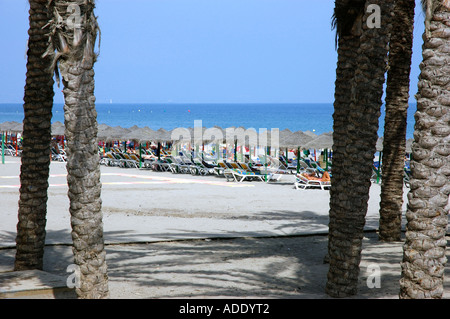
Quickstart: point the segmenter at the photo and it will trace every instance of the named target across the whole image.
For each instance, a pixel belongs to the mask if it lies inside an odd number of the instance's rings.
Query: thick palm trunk
[[[67,165],[70,206],[73,246],[75,264],[79,266],[81,272],[80,287],[76,289],[79,298],[106,298],[108,294],[108,284],[106,260],[103,233],[100,171],[97,140],[97,114],[95,108],[94,83],[94,72],[93,67],[96,57],[94,46],[96,40],[97,26],[94,14],[94,2],[82,0],[75,1],[55,1],[55,7],[64,22],[77,12],[68,10],[68,5],[79,8],[80,19],[81,27],[66,25],[64,29],[59,30],[60,41],[57,46],[62,54],[59,64],[64,86],[65,133],[67,141]]]
[[[387,78],[386,99],[386,115],[385,120],[382,163],[383,163],[380,207],[379,236],[380,240],[389,241],[401,241],[401,226],[403,195],[403,179],[404,159],[406,148],[406,133],[408,105],[413,33],[415,0],[397,0],[394,11],[393,28],[391,34],[389,50],[389,69]]]
[[[345,148],[347,141],[347,132],[346,128],[347,116],[350,105],[353,79],[357,68],[356,61],[357,55],[357,51],[360,45],[360,33],[352,34],[340,35],[338,41],[338,57],[335,86],[335,96],[333,120],[333,163],[332,186],[330,190],[330,206],[334,208],[329,212],[330,216],[329,229],[328,256],[330,261],[330,265],[326,290],[328,294],[335,297],[351,295],[356,294],[356,287],[348,285],[349,281],[353,281],[358,279],[358,273],[348,273],[346,269],[340,265],[350,257],[342,255],[341,250],[351,254],[351,250],[352,242],[347,241],[347,232],[352,232],[352,229],[348,228],[346,224],[346,220],[347,203],[338,199],[339,194],[344,195],[346,188],[344,184],[346,159]]]
[[[408,195],[407,225],[402,267],[402,278],[400,282],[400,298],[441,298],[443,294],[443,282],[444,270],[447,259],[445,253],[447,241],[445,237],[448,221],[450,185],[450,124],[450,62],[450,9],[447,1],[445,6],[444,1],[436,1],[433,7],[432,14],[429,25],[429,37],[427,37],[427,26],[424,34],[423,57],[418,85],[416,121],[412,151],[411,168],[411,189]]]
[[[347,36],[339,37],[338,62],[336,79],[333,146],[333,171],[330,204],[329,239],[328,251],[330,263],[326,292],[333,297],[344,297],[356,294],[358,281],[363,236],[370,184],[370,179],[377,138],[377,134],[386,65],[388,36],[389,29],[387,21],[383,21],[381,28],[368,29],[366,22],[367,16],[365,5],[363,15],[355,20],[353,32]],[[380,1],[370,1],[370,3],[380,5],[382,12],[389,12],[387,6]],[[360,37],[357,31],[360,24]]]
[[[53,82],[51,67],[51,56],[41,58],[48,46],[50,37],[49,28],[43,28],[50,19],[48,0],[35,0],[30,2],[29,18],[30,24],[29,31],[27,71],[24,98],[23,149],[21,160],[20,186],[20,193],[16,242],[17,246],[15,261],[15,270],[38,269],[43,269],[43,262],[47,205],[47,197],[50,157],[51,125],[53,98]]]

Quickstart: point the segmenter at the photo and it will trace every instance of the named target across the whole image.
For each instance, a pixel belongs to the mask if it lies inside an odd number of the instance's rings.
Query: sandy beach
[[[329,298],[324,291],[328,266],[323,261],[327,248],[329,192],[321,190],[295,190],[293,175],[287,175],[277,182],[230,182],[215,176],[195,176],[147,170],[101,166],[104,231],[111,298]],[[368,210],[361,266],[359,294],[353,298],[398,298],[402,243],[381,243],[377,238],[380,185],[372,183]],[[44,271],[67,277],[66,269],[72,260],[65,163],[53,161],[51,165]],[[5,164],[0,164],[0,199],[3,205],[0,229],[0,272],[13,271],[19,191],[20,158],[7,156]],[[381,268],[381,288],[368,288],[367,280],[373,263]],[[445,298],[450,291],[447,280]],[[404,206],[406,210],[406,191]]]

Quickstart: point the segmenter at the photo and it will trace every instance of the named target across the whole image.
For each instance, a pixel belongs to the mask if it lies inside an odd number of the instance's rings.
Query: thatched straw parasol
[[[56,123],[51,124],[51,135],[54,136],[60,136],[65,135],[65,125],[59,121],[54,122]]]
[[[97,136],[98,140],[108,141],[117,140],[123,140],[123,136],[128,133],[130,132],[130,130],[119,126],[114,126],[116,127],[106,127],[102,129],[99,129],[98,132]]]
[[[280,147],[289,148],[303,147],[304,145],[313,140],[313,137],[301,131],[292,132],[289,134],[284,130],[280,132]]]
[[[331,132],[327,133],[324,133],[318,136],[304,145],[303,147],[306,149],[332,149],[333,145],[333,136]]]
[[[309,137],[315,138],[319,136],[315,133],[311,131],[308,130],[304,132],[305,134],[311,136]]]
[[[384,138],[382,137],[378,137],[376,144],[376,151],[378,152],[382,152],[383,150],[383,144]]]
[[[383,137],[379,137],[376,144],[376,151],[381,152],[383,151],[383,144],[384,140]],[[406,153],[412,153],[412,146],[413,140],[412,138],[406,140],[406,145],[405,143],[406,150],[405,148]]]
[[[155,134],[155,141],[160,142],[170,142],[171,140],[171,131],[166,130],[163,128],[161,128],[157,130]]]
[[[5,132],[15,132],[13,133],[22,132],[23,130],[23,123],[14,121],[8,121],[0,124],[0,131]]]
[[[407,139],[406,142],[406,152],[408,153],[412,153],[412,144],[414,140],[415,139],[410,138],[412,139]]]
[[[218,126],[213,126],[215,127],[208,128],[204,130],[203,131],[203,139],[205,143],[221,143],[225,142],[226,134],[225,130]]]
[[[158,137],[159,137],[159,133],[147,127],[142,128],[136,127],[135,126],[132,130],[130,127],[130,131],[122,135],[121,139],[124,140],[129,140],[136,141],[140,143],[142,142],[146,142],[157,141]]]

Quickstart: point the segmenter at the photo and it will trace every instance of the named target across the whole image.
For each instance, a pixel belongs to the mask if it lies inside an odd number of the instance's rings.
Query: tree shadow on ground
[[[328,271],[328,265],[322,262],[327,250],[327,236],[301,236],[303,237],[246,238],[223,240],[172,242],[149,244],[131,248],[127,246],[108,246],[110,278],[117,283],[133,282],[133,293],[122,298],[142,297],[155,298],[192,298],[217,297],[296,298],[329,298],[325,293],[326,276]],[[363,254],[360,266],[359,292],[354,298],[398,298],[400,275],[401,277],[402,242],[388,243],[379,242],[376,233],[366,233],[363,245]],[[380,286],[372,286],[370,277],[373,264],[380,267]]]
[[[66,274],[67,265],[73,264],[73,257],[71,249],[71,242],[64,240],[62,241],[57,239],[65,238],[63,239],[70,238],[70,230],[59,230],[55,231],[51,230],[46,232],[46,244],[44,250],[44,260],[43,271],[46,271],[57,274]],[[0,272],[8,272],[14,270],[14,262],[16,250],[14,245],[0,248]],[[9,232],[4,236],[15,238],[17,232]]]
[[[328,222],[329,220],[327,215],[321,215],[311,211],[304,211],[300,212],[284,210],[266,211],[251,215],[237,215],[220,218],[216,218],[210,229],[200,223],[204,221],[199,219],[198,223],[189,216],[185,216],[186,223],[180,223],[186,227],[170,226],[170,219],[161,231],[155,232],[152,228],[151,219],[149,219],[148,227],[145,231],[122,228],[122,230],[114,231],[105,231],[105,241],[108,243],[124,243],[190,239],[196,239],[221,237],[259,237],[299,235],[299,234],[326,233],[328,229]],[[237,224],[225,223],[230,220],[236,220]],[[239,227],[231,228],[235,225],[239,225]]]
[[[326,276],[328,271],[328,265],[322,262],[327,250],[327,236],[304,236],[302,237],[246,238],[223,240],[201,240],[158,243],[136,246],[108,246],[110,279],[118,283],[133,282],[134,299],[140,296],[152,298],[195,298],[206,297],[307,298],[329,298],[325,293]],[[384,251],[379,253],[380,247],[377,238],[367,238],[364,245],[367,250],[363,258],[360,279],[360,293],[353,298],[397,298],[399,286],[401,251],[398,244],[386,244],[382,247]],[[382,270],[381,287],[370,289],[367,284],[368,274],[363,270],[374,263],[381,265]],[[121,296],[125,298],[133,298],[133,296]]]
[[[0,241],[2,244],[1,248],[15,247],[15,241],[17,233],[16,231],[1,231],[0,234]]]
[[[295,298],[303,294],[323,294],[324,277],[317,280],[316,267],[309,267],[310,262],[326,267],[322,261],[326,246],[326,237],[308,239],[308,245],[304,245],[305,239],[300,244],[296,238],[246,238],[182,241],[157,243],[135,246],[108,246],[108,265],[111,279],[120,283],[134,281],[134,291],[151,298],[220,297],[242,297],[246,296]],[[299,264],[297,253],[300,249],[303,261]]]
[[[129,244],[112,244],[106,245],[108,271],[111,297],[116,298],[255,298],[318,298],[322,299],[331,298],[325,294],[326,277],[329,265],[322,262],[327,252],[328,239],[326,235],[313,235],[311,236],[231,238],[184,240]],[[359,292],[354,298],[398,298],[400,273],[400,264],[402,257],[402,242],[392,243],[379,242],[375,232],[366,232],[363,242],[362,260],[360,265]],[[72,247],[65,245],[50,245],[45,248],[44,263],[44,271],[68,277],[67,266],[73,263]],[[370,288],[370,268],[377,264],[381,269],[380,287]],[[9,264],[13,267],[15,249],[0,249],[0,265]],[[122,235],[130,237],[130,233]],[[114,236],[120,235],[117,231]]]

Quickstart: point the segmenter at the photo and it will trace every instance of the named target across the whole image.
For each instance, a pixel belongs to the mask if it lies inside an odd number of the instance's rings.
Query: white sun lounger
[[[308,179],[307,177],[302,174],[297,174],[296,176],[296,180],[294,184],[295,188],[297,189],[301,189],[303,190],[309,188],[321,188],[322,190],[326,190],[331,188],[331,182],[329,181],[325,181]]]
[[[228,181],[231,176],[236,182],[242,182],[245,180],[253,180],[258,179],[264,182],[264,175],[257,174],[252,172],[248,172],[243,170],[235,169],[224,170],[224,174]]]

